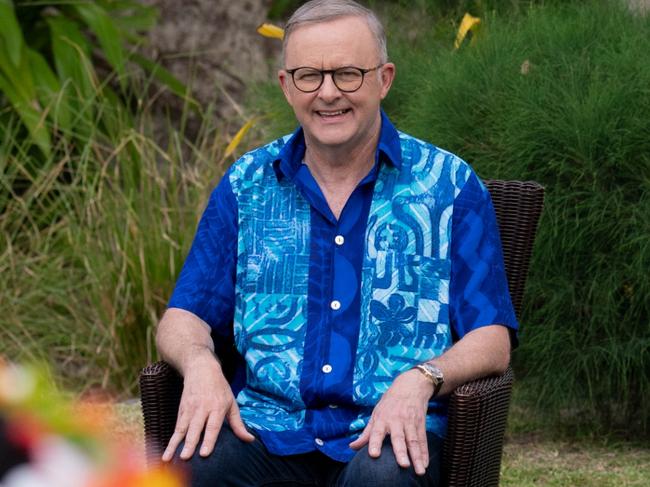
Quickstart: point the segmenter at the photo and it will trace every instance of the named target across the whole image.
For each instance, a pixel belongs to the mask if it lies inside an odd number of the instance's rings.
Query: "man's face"
[[[378,133],[380,126],[379,104],[388,93],[394,76],[394,64],[387,63],[377,71],[371,71],[366,74],[362,85],[357,91],[350,93],[341,92],[335,85],[331,75],[326,74],[320,88],[313,93],[304,93],[296,88],[289,73],[282,69],[278,74],[281,86],[288,102],[292,107],[299,122],[303,127],[308,146],[324,149],[353,149],[369,142]],[[376,42],[365,20],[361,17],[349,16],[322,23],[304,25],[292,32],[285,50],[285,68],[289,70],[301,67],[309,67],[326,70],[349,66],[370,69],[380,64]]]

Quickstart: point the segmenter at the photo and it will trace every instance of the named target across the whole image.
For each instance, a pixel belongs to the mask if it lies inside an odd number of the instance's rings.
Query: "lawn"
[[[505,446],[502,470],[501,485],[522,487],[531,486],[583,486],[587,487],[630,486],[646,486],[650,484],[650,449],[625,445],[604,446],[588,442],[570,442],[546,440],[541,442],[533,435],[517,435],[509,437]]]

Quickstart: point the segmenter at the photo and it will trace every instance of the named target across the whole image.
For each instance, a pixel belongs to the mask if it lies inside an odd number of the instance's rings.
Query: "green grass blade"
[[[15,13],[12,0],[0,0],[0,36],[4,41],[9,57],[14,66],[18,67],[21,63],[22,51],[24,45],[24,41],[21,29],[18,23]]]
[[[73,7],[95,35],[98,40],[106,59],[118,75],[118,80],[123,90],[126,86],[126,70],[125,66],[126,58],[125,52],[122,43],[122,37],[118,28],[107,12],[100,5],[89,3],[83,3],[79,4],[74,4]]]
[[[169,71],[158,63],[147,58],[137,53],[132,54],[132,60],[155,78],[179,97],[187,101],[193,110],[199,110],[199,103],[190,94],[189,88]]]
[[[30,103],[21,96],[8,81],[4,76],[0,75],[0,91],[5,95],[12,105],[14,109],[27,129],[33,141],[46,156],[49,156],[51,152],[51,139],[45,121],[45,116]]]
[[[147,31],[154,27],[159,16],[158,8],[150,5],[144,5],[139,2],[131,0],[118,0],[120,1],[99,2],[106,10],[117,11],[121,13],[113,17],[114,24],[121,30],[124,35],[130,33]]]
[[[32,69],[38,97],[43,107],[49,107],[48,114],[53,122],[55,127],[59,127],[66,133],[71,133],[71,119],[69,103],[66,93],[61,89],[61,85],[55,74],[47,63],[42,55],[34,50],[28,49],[28,59]]]

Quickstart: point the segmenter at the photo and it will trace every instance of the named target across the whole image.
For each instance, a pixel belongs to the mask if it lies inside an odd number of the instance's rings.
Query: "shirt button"
[[[328,374],[332,371],[332,366],[329,364],[324,364],[322,368],[322,372]]]
[[[341,235],[337,235],[334,240],[336,244],[340,246],[343,245],[345,240],[343,236]]]
[[[324,441],[320,438],[316,438],[315,441],[315,442],[318,446],[322,446],[324,445]]]
[[[340,301],[336,300],[333,300],[330,305],[331,309],[334,310],[339,310],[341,306],[341,305]]]

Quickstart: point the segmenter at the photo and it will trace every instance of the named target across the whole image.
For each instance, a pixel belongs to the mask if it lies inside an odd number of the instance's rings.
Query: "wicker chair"
[[[476,380],[460,386],[451,395],[449,405],[448,432],[444,447],[443,471],[446,486],[498,486],[503,443],[513,378],[510,367],[503,375]],[[533,182],[486,180],[486,184],[492,196],[499,225],[511,298],[517,315],[520,315],[522,298],[538,221],[542,210],[544,194],[543,187]],[[143,369],[140,376],[141,400],[144,421],[146,452],[149,463],[154,464],[158,462],[173,432],[182,389],[182,380],[178,373],[165,362],[157,362]],[[231,372],[234,364],[228,364],[226,359],[226,376]]]

